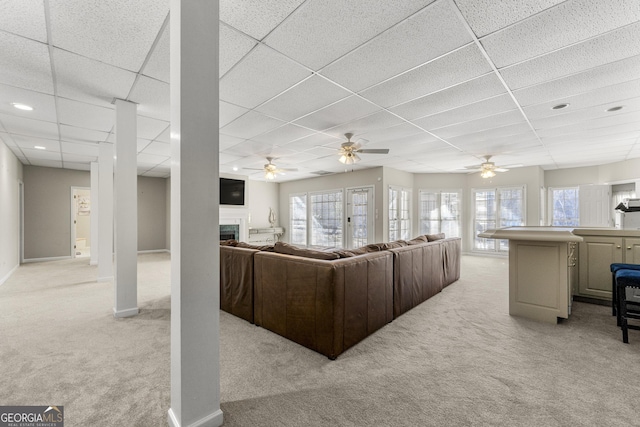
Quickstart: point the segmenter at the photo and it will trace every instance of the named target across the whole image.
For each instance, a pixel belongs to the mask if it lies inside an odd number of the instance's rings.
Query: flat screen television
[[[220,199],[219,201],[220,205],[230,205],[243,206],[245,203],[245,181],[241,180],[225,178],[220,178]]]

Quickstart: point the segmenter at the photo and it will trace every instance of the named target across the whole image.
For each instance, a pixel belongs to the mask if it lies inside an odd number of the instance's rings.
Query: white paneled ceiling
[[[220,0],[220,171],[264,179],[260,170],[269,155],[279,167],[299,169],[277,177],[278,182],[316,176],[321,172],[345,172],[344,166],[337,161],[337,150],[348,132],[366,148],[390,148],[387,155],[362,153],[360,162],[348,170],[384,166],[416,173],[465,173],[465,166],[478,163],[489,154],[496,163],[555,169],[611,163],[640,156],[640,3],[636,0],[407,0],[402,2],[325,0]],[[110,0],[8,0],[0,3],[0,139],[27,165],[86,170],[97,157],[99,145],[115,141],[113,98],[122,98],[138,103],[138,174],[162,178],[170,175],[169,70],[169,2]],[[13,103],[31,104],[33,111],[15,110]],[[566,103],[566,109],[551,108]]]

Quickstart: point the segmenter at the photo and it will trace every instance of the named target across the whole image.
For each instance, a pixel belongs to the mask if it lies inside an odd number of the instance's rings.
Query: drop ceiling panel
[[[450,143],[461,148],[464,147],[469,147],[475,144],[488,141],[494,143],[494,144],[505,140],[504,144],[508,144],[508,141],[512,141],[516,142],[523,139],[523,134],[528,139],[532,132],[531,128],[525,123],[521,123],[480,131],[446,139]],[[437,130],[433,133],[437,135]]]
[[[44,5],[42,0],[21,0],[17,1],[4,1],[2,4],[2,14],[0,14],[0,30],[45,43],[47,42]]]
[[[291,124],[287,124],[272,131],[254,137],[251,139],[260,142],[268,143],[272,145],[284,145],[293,141],[310,135],[314,133],[314,131]]]
[[[244,114],[250,110],[243,107],[237,106],[220,100],[219,121],[219,126],[222,127]]]
[[[61,141],[60,144],[62,153],[74,154],[92,156],[99,156],[99,144],[93,144],[73,143],[65,141]]]
[[[575,111],[570,110],[563,114],[532,120],[532,123],[536,129],[548,129],[566,126],[571,124],[587,122],[595,119],[611,117],[617,115],[631,112],[635,112],[635,114],[628,116],[629,122],[637,121],[640,117],[640,98],[635,98],[624,100],[624,109],[614,112],[605,111],[615,105],[611,104],[600,105],[593,107],[580,109]]]
[[[169,173],[160,171],[161,172],[157,172],[153,169],[145,172],[141,175],[148,177],[157,178],[167,178],[171,175]]]
[[[248,55],[220,80],[220,98],[228,102],[248,108],[254,108],[310,75],[310,72],[282,55],[262,45],[258,45]]]
[[[346,133],[352,133],[357,136],[357,135],[375,130],[390,127],[404,122],[401,119],[385,111],[381,111],[351,122],[343,124],[327,130],[326,132],[336,137],[340,138]]]
[[[383,0],[374,0],[366,2],[351,2],[340,0],[322,0],[320,1],[307,1],[291,16],[273,31],[265,40],[267,44],[314,70],[318,70],[338,58],[432,2],[434,0],[407,0],[400,2],[390,2]]]
[[[133,102],[138,103],[137,113],[141,115],[165,121],[170,121],[170,95],[169,84],[143,76],[139,76],[129,98]]]
[[[393,112],[409,120],[439,113],[443,111],[474,103],[506,92],[505,87],[494,73],[490,73],[478,78],[414,100],[389,109]]]
[[[146,0],[128,1],[69,0],[49,2],[52,35],[54,46],[132,71],[139,71],[142,64],[158,33],[169,11],[169,5],[167,1]]]
[[[351,94],[347,91],[339,87],[327,80],[319,76],[314,75],[281,94],[264,104],[255,109],[265,114],[287,121],[292,121],[304,115],[308,114],[346,97]]]
[[[565,135],[575,133],[583,133],[587,131],[610,128],[615,129],[622,129],[626,127],[631,130],[640,129],[640,120],[638,120],[639,114],[636,112],[629,112],[592,120],[565,125],[548,129],[540,129],[536,131],[540,137],[549,137],[561,135]]]
[[[285,122],[264,115],[251,110],[250,112],[240,117],[222,128],[220,132],[224,134],[241,138],[248,139],[274,129],[284,124]]]
[[[70,162],[65,160],[64,163],[64,168],[66,169],[79,170],[90,171],[91,168],[90,163],[80,163]]]
[[[60,123],[72,126],[85,128],[108,132],[114,127],[115,112],[113,108],[107,108],[68,99],[60,98],[58,101],[58,114]]]
[[[98,105],[110,108],[113,98],[126,99],[135,79],[134,73],[97,61],[82,57],[60,49],[54,49],[54,62],[56,71],[58,95],[63,97]]]
[[[321,131],[361,117],[366,116],[381,109],[374,104],[354,95],[299,119],[294,122],[296,124]]]
[[[60,144],[58,140],[39,138],[27,136],[19,135],[13,135],[13,140],[18,147],[25,148],[35,150],[35,146],[45,147],[46,151],[60,151]]]
[[[337,143],[342,141],[344,139],[321,133],[316,133],[300,139],[299,139],[292,143],[282,145],[286,148],[291,148],[287,146],[289,145],[297,150],[306,151],[314,148],[320,146]]]
[[[350,89],[357,92],[433,59],[472,41],[471,37],[464,27],[448,1],[439,1],[431,4],[424,9],[346,55],[322,70],[323,74]]]
[[[162,34],[161,34],[155,47],[150,54],[149,58],[142,71],[142,74],[162,81],[166,83],[170,83],[170,26],[166,24],[166,26]]]
[[[625,131],[620,131],[619,127],[611,128],[607,128],[599,129],[595,132],[591,131],[586,131],[582,133],[578,133],[567,135],[561,135],[553,137],[545,137],[541,139],[547,147],[552,147],[555,145],[562,145],[572,147],[580,147],[584,144],[598,143],[599,144],[606,144],[611,141],[631,139],[635,139],[640,137],[640,131],[633,125],[627,125],[628,129]]]
[[[21,149],[24,154],[29,160],[29,161],[33,163],[38,160],[46,160],[61,161],[61,155],[59,151],[55,151],[32,149],[23,148]]]
[[[219,153],[219,163],[221,164],[225,164],[232,163],[236,161],[242,157],[234,155],[233,155],[225,153]]]
[[[256,42],[242,33],[229,27],[224,25],[220,25],[219,30],[219,76],[222,77],[242,58],[256,45]]]
[[[564,2],[520,22],[510,27],[483,38],[482,43],[490,57],[499,68],[512,64],[576,43],[601,34],[621,26],[640,20],[640,9],[635,0],[577,0]]]
[[[245,138],[240,138],[234,137],[229,135],[219,134],[219,147],[220,151],[223,151],[228,149],[232,147],[245,141]]]
[[[151,144],[152,141],[147,139],[139,138],[137,138],[136,145],[137,152],[140,153],[147,147]]]
[[[523,107],[535,104],[556,100],[560,101],[564,98],[584,93],[615,84],[636,80],[640,74],[640,55],[634,57],[615,62],[585,71],[580,73],[537,85],[513,91],[514,95],[519,102]]]
[[[54,97],[50,95],[29,90],[6,85],[0,85],[0,113],[2,113],[40,120],[55,122],[57,118]],[[10,104],[14,102],[25,104],[34,108],[34,111],[26,111],[17,109]]]
[[[274,148],[272,144],[264,143],[250,140],[246,140],[241,143],[230,148],[224,151],[225,154],[235,155],[242,156],[258,156],[263,157],[270,156]]]
[[[444,111],[440,113],[413,120],[413,122],[426,129],[434,129],[472,121],[482,118],[514,110],[518,107],[508,94],[504,94],[460,107]]]
[[[17,146],[10,134],[9,134],[5,132],[0,132],[0,141],[4,142],[8,147],[12,147]]]
[[[55,123],[36,120],[23,117],[15,116],[4,114],[0,114],[0,121],[3,125],[6,131],[15,135],[23,135],[43,138],[48,139],[59,139],[58,127]]]
[[[623,105],[630,99],[640,97],[640,79],[638,79],[596,89],[592,91],[569,97],[563,98],[562,102],[570,104],[568,111],[572,111],[590,107],[601,106],[604,111],[604,105]],[[557,116],[561,111],[551,109],[558,104],[557,100],[547,102],[535,105],[528,106],[524,108],[525,113],[531,120],[552,116]]]
[[[446,139],[462,135],[473,133],[484,130],[515,124],[522,124],[526,122],[519,110],[512,110],[505,112],[469,121],[435,129],[427,128],[428,123],[425,123],[425,119],[419,119],[414,122],[432,132],[442,138]]]
[[[109,133],[105,132],[88,129],[79,128],[65,125],[60,125],[60,139],[65,140],[70,142],[83,143],[96,143],[104,141],[109,137]]]
[[[54,94],[48,45],[8,33],[0,32],[0,52],[2,52],[2,65],[0,68],[0,83],[12,86],[29,89],[35,91],[50,94]]]
[[[510,1],[480,0],[456,0],[456,4],[476,35],[481,37],[494,32],[536,14],[566,0],[537,0],[532,2],[526,1]]]
[[[164,156],[171,157],[171,148],[170,144],[163,143],[159,142],[152,142],[143,149],[143,153],[147,154],[151,154]]]
[[[154,165],[160,164],[169,159],[169,157],[168,156],[164,156],[152,154],[148,154],[143,152],[144,153],[138,153],[137,158],[139,164]]]
[[[137,117],[137,136],[141,138],[150,139],[155,139],[167,129],[169,125],[168,121],[159,120],[139,115]]]
[[[93,156],[78,154],[62,153],[62,158],[63,162],[67,162],[80,163],[88,163],[95,162],[99,159],[98,158],[97,156]]]
[[[280,0],[276,2],[266,2],[259,0],[235,0],[233,1],[224,1],[220,2],[220,20],[242,31],[258,40],[261,40],[294,11],[304,0]]]
[[[155,139],[156,141],[165,143],[169,144],[171,142],[170,137],[170,126],[167,126],[165,130],[158,135]]]
[[[567,47],[519,64],[500,70],[500,71],[508,86],[513,90],[576,73],[592,68],[634,56],[640,54],[640,22],[586,41]]]
[[[366,148],[389,148],[385,147],[373,146],[379,143],[392,144],[394,145],[403,143],[404,138],[418,134],[424,137],[433,138],[430,136],[426,136],[422,130],[408,123],[402,123],[398,125],[386,128],[363,133],[357,135],[351,140],[358,142]],[[360,141],[361,138],[367,141]]]
[[[415,99],[455,85],[480,76],[492,71],[490,66],[474,43],[451,53],[363,92],[364,97],[382,106],[389,107]]]

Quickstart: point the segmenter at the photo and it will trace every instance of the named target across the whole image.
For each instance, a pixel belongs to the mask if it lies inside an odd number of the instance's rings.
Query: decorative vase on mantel
[[[275,227],[276,221],[276,217],[275,213],[271,207],[270,210],[268,218],[270,224],[272,228]]]

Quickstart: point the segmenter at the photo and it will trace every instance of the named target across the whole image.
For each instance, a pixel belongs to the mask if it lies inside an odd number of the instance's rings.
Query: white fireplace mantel
[[[248,241],[248,221],[249,213],[248,209],[244,208],[226,208],[220,207],[219,214],[219,225],[228,224],[235,224],[239,225],[240,234],[239,239],[241,241]]]

